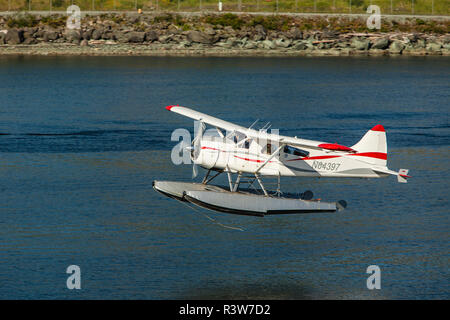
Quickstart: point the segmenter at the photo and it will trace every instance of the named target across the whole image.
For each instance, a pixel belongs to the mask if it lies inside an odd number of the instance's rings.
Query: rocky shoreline
[[[448,32],[449,20],[439,21],[424,21],[417,18],[401,22],[391,21],[379,31],[373,32],[366,28],[364,19],[360,18],[353,19],[330,17],[284,17],[279,15],[272,17],[250,17],[243,15],[238,16],[233,14],[186,17],[166,13],[162,15],[143,15],[107,14],[83,17],[80,30],[66,29],[67,17],[63,15],[43,16],[0,16],[0,55],[74,55],[121,56],[125,55],[148,56],[303,56],[396,55],[450,55],[450,36]]]

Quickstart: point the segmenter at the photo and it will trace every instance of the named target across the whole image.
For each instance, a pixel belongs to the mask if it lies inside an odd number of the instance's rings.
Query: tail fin
[[[386,133],[384,128],[382,125],[378,124],[366,133],[358,143],[351,147],[353,149],[357,152],[355,155],[363,156],[365,161],[381,166],[387,166],[387,150]]]

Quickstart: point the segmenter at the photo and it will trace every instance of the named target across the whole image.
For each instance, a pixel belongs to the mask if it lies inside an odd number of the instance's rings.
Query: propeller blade
[[[197,126],[197,130],[196,135],[193,141],[192,140],[193,149],[192,160],[198,159],[197,158],[200,153],[201,149],[201,139],[203,135],[205,128],[206,127],[204,123],[200,121]]]
[[[194,162],[193,166],[193,170],[192,177],[193,180],[198,174],[198,167]]]

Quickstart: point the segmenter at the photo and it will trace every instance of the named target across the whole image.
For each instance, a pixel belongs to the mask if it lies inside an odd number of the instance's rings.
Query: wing
[[[323,149],[342,151],[348,151],[340,148],[346,148],[348,147],[317,141],[309,140],[286,136],[268,133],[263,133],[259,131],[234,124],[200,112],[191,109],[186,107],[178,106],[167,106],[166,109],[168,110],[182,115],[196,120],[201,121],[212,126],[220,128],[230,132],[237,131],[235,132],[240,132],[254,139],[263,138],[270,141],[275,141],[279,143],[285,144],[296,147],[304,147],[322,150]]]
[[[191,109],[186,107],[178,106],[167,106],[166,109],[168,110],[196,120],[201,121],[212,126],[220,128],[231,132],[233,131],[246,132],[247,128],[237,125],[200,112]]]

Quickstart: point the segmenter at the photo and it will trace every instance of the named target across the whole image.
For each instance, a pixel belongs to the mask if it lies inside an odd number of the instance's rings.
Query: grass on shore
[[[267,30],[286,31],[293,27],[306,31],[313,30],[323,30],[334,31],[339,33],[358,32],[371,32],[374,30],[369,30],[364,19],[351,19],[347,17],[298,17],[278,15],[239,15],[228,13],[220,15],[212,14],[188,18],[180,15],[168,13],[163,13],[153,17],[150,23],[159,23],[163,22],[173,24],[179,27],[184,31],[194,29],[202,30],[204,22],[216,26],[220,25],[224,27],[229,26],[236,30],[246,27],[253,27],[257,25],[263,25]],[[390,21],[383,21],[381,27],[381,32],[417,32],[443,34],[449,33],[450,25],[450,21],[442,21],[424,20],[416,18],[410,18],[403,22]],[[64,26],[68,17],[56,14],[42,17],[39,20],[36,16],[25,13],[20,13],[8,17],[6,21],[7,28],[15,28],[34,27],[39,25],[48,26],[55,28]],[[122,14],[102,14],[101,18],[113,21],[119,25],[127,24],[126,17]],[[140,21],[133,24],[133,28],[138,31],[143,31],[148,27]],[[88,20],[93,18],[88,16],[83,18],[82,24],[87,24]]]
[[[367,8],[370,4],[379,5],[382,14],[427,14],[450,15],[450,9],[448,0],[277,0],[222,0],[223,6],[223,11],[264,12],[315,12],[338,13],[365,13]],[[197,11],[202,10],[217,11],[218,5],[218,0],[72,0],[0,0],[0,11],[12,10],[16,11],[37,10],[50,10],[50,3],[52,10],[64,10],[73,3],[79,6],[82,11],[93,10],[134,10],[138,8],[149,11],[159,10],[164,11]],[[351,9],[349,6],[351,1]]]

